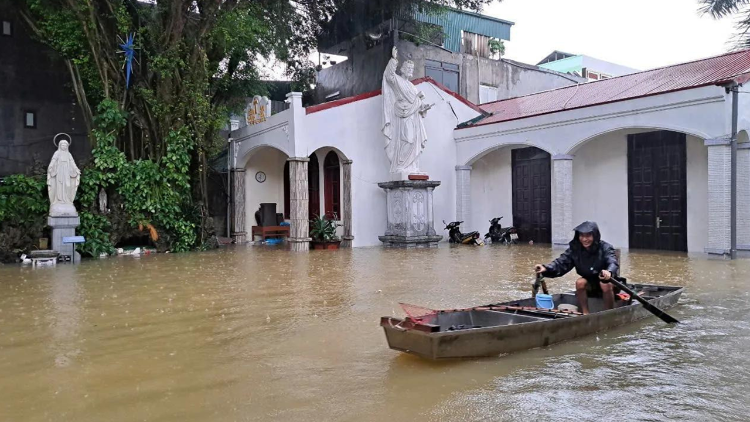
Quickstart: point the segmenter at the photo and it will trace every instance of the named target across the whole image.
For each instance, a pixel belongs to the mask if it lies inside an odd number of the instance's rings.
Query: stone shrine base
[[[48,216],[48,224],[52,229],[52,250],[59,252],[61,260],[68,256],[68,259],[73,259],[73,254],[75,254],[75,262],[80,262],[80,255],[74,250],[75,244],[63,244],[62,238],[76,236],[75,230],[80,224],[80,218],[76,215],[74,216]]]
[[[392,236],[384,235],[377,238],[383,243],[385,247],[402,248],[433,248],[438,247],[438,242],[444,237],[440,235],[428,236],[416,236],[412,237],[402,236]]]
[[[441,181],[419,180],[398,180],[377,184],[386,191],[387,225],[385,235],[379,236],[379,240],[387,247],[408,248],[425,248],[436,247],[443,236],[436,234],[434,227],[433,200],[433,190],[440,185]]]

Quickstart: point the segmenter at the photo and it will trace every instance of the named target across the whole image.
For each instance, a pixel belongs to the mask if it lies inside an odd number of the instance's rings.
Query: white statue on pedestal
[[[64,140],[59,142],[58,149],[54,154],[48,168],[47,177],[47,183],[50,202],[50,216],[76,216],[77,212],[73,204],[78,186],[80,182],[80,171],[76,165],[71,154],[68,151],[69,142]]]
[[[392,51],[392,56],[383,75],[382,89],[384,118],[382,130],[386,138],[385,143],[385,149],[390,162],[390,173],[399,174],[401,179],[406,179],[409,174],[419,174],[419,157],[425,147],[427,139],[423,121],[426,112],[433,106],[423,104],[424,94],[416,89],[410,80],[413,74],[414,64],[411,60],[405,61],[401,68],[402,77],[396,74],[396,69],[398,65],[398,52],[395,46]]]

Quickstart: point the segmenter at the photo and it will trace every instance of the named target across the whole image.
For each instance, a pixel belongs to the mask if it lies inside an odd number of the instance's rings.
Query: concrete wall
[[[493,60],[466,56],[463,66],[464,74],[461,78],[466,81],[465,97],[478,105],[480,103],[479,92],[479,84],[497,88],[497,100],[523,96],[548,90],[583,83],[585,79],[550,71],[533,66],[504,59],[500,60]]]
[[[414,78],[425,77],[425,60],[432,60],[459,65],[460,70],[459,81],[460,89],[458,93],[474,103],[479,105],[479,84],[497,87],[498,91],[498,99],[504,99],[526,95],[550,89],[573,85],[586,80],[563,74],[508,60],[494,60],[448,51],[429,45],[423,44],[418,46],[408,41],[400,41],[399,46],[399,51],[402,57],[410,57],[415,64]]]
[[[326,96],[338,91],[340,95],[336,99],[344,98],[375,90],[381,89],[383,72],[391,56],[392,40],[388,39],[370,49],[366,49],[362,39],[358,38],[352,42],[347,52],[347,60],[319,71],[317,77],[316,86],[312,95],[312,104],[319,104],[327,101]]]
[[[639,70],[625,66],[613,63],[587,56],[582,56],[582,67],[586,68],[591,71],[600,72],[612,76],[620,76],[639,72]]]
[[[413,79],[425,77],[425,60],[433,60],[458,65],[460,74],[458,93],[474,103],[479,104],[479,84],[498,87],[498,99],[502,99],[525,95],[545,90],[572,85],[585,80],[532,66],[507,60],[491,60],[453,52],[427,44],[417,45],[409,41],[400,40],[397,44],[401,61],[411,59],[415,64]],[[383,72],[391,56],[392,40],[388,39],[368,51],[361,40],[354,40],[348,53],[348,60],[318,72],[317,85],[313,94],[314,104],[325,102],[325,96],[337,91],[341,93],[339,99],[381,89]],[[476,70],[479,61],[479,71]]]
[[[245,209],[247,230],[249,232],[250,227],[256,225],[254,215],[261,203],[277,203],[277,213],[284,213],[284,207],[283,172],[287,157],[283,152],[271,147],[258,148],[250,157],[245,167],[246,205]],[[266,175],[266,182],[260,183],[256,180],[255,176],[258,171],[263,171]]]
[[[70,84],[70,78],[63,62],[47,47],[31,39],[24,27],[21,19],[10,6],[5,6],[3,2],[0,6],[0,20],[12,22],[13,36],[0,36],[0,177],[11,174],[29,172],[36,159],[45,169],[56,149],[51,141],[56,133],[65,132],[72,136],[71,152],[80,167],[90,157],[90,145],[87,139],[85,125]],[[37,128],[24,128],[24,117],[26,109],[36,112]]]

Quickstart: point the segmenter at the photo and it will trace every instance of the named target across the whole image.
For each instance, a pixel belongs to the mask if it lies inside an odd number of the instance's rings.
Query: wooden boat
[[[492,356],[545,346],[620,326],[653,315],[638,302],[631,299],[626,301],[616,297],[615,309],[605,310],[602,298],[589,298],[590,314],[584,315],[574,311],[564,311],[557,308],[563,304],[578,306],[575,291],[553,295],[554,309],[535,308],[535,298],[525,299],[464,309],[434,311],[428,314],[403,318],[382,317],[380,324],[383,328],[390,348],[435,360],[443,359]],[[641,284],[628,284],[628,286],[653,305],[665,310],[675,305],[685,288],[681,287]]]

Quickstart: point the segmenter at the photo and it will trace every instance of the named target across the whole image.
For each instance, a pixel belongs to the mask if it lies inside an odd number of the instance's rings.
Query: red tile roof
[[[378,89],[373,91],[324,103],[306,107],[306,114],[310,114],[333,108],[369,98],[380,95],[382,90]],[[442,84],[429,77],[423,77],[410,81],[415,85],[426,82],[430,83],[452,96],[474,110],[481,114],[486,114],[480,107],[469,101],[457,93],[452,91]]]
[[[479,107],[492,115],[479,120],[469,127],[502,122],[597,105],[711,85],[721,85],[736,79],[741,84],[750,78],[750,50],[744,50],[714,57],[637,73],[538,93],[484,104]]]

